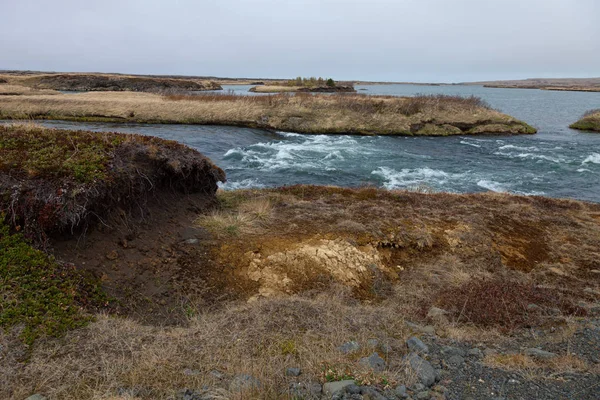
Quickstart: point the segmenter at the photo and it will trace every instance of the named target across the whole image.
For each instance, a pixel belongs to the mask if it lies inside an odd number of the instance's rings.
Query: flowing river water
[[[390,189],[405,188],[426,188],[430,190],[463,193],[469,192],[498,191],[522,194],[573,198],[600,203],[600,133],[586,133],[569,129],[568,125],[576,120],[587,110],[600,107],[600,93],[546,91],[540,90],[483,88],[476,86],[358,85],[359,93],[407,96],[418,94],[451,94],[479,96],[497,109],[529,123],[538,129],[538,134],[518,136],[394,137],[369,137],[338,135],[304,135],[282,132],[275,133],[257,129],[218,126],[81,123],[58,121],[43,121],[43,125],[66,129],[87,129],[97,131],[116,131],[146,134],[179,141],[198,149],[226,171],[228,179],[224,189],[256,188],[298,184],[312,184],[350,186],[373,185]],[[247,93],[249,86],[224,86],[239,93]]]

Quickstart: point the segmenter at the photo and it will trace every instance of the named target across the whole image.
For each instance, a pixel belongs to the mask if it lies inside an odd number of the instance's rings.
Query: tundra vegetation
[[[479,98],[440,95],[420,96],[401,98],[389,96],[371,96],[355,94],[341,94],[326,95],[303,93],[256,96],[210,93],[194,95],[162,95],[147,93],[115,92],[95,92],[78,94],[2,96],[0,104],[0,119],[58,119],[80,121],[94,121],[233,125],[304,133],[382,135],[422,135],[435,136],[485,134],[527,134],[537,132],[534,128],[521,121],[493,109]]]
[[[575,129],[587,131],[591,131],[600,132],[600,109],[594,109],[588,111],[583,115],[581,119],[574,123],[570,125],[570,128]]]
[[[60,131],[30,125],[1,127],[0,209],[5,217],[0,232],[0,375],[0,397],[22,399],[34,393],[62,399],[113,398],[312,398],[308,388],[324,389],[327,382],[349,379],[390,399],[406,385],[411,394],[485,398],[492,384],[505,384],[509,378],[524,384],[506,387],[508,395],[530,397],[529,384],[593,399],[600,376],[596,358],[600,287],[598,262],[600,243],[600,205],[575,201],[492,193],[462,195],[359,188],[296,186],[258,190],[217,191],[217,183],[225,174],[197,152],[174,142],[134,135]],[[415,352],[441,371],[437,386],[414,367]],[[468,375],[474,367],[485,369],[486,384],[476,385],[478,375]],[[58,204],[47,217],[42,204]],[[474,356],[456,356],[466,348]],[[416,337],[430,345],[427,352]],[[419,389],[419,381],[433,387]]]

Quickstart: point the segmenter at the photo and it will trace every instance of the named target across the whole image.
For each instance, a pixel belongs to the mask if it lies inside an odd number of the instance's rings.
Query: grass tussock
[[[195,150],[175,142],[137,135],[49,129],[30,124],[20,125],[0,125],[0,210],[12,226],[22,230],[30,238],[39,243],[44,243],[47,233],[72,231],[86,225],[95,218],[101,218],[111,211],[120,208],[127,210],[142,208],[149,194],[162,191],[204,192],[211,197],[215,192],[217,181],[225,179],[223,172]]]
[[[600,132],[600,109],[593,109],[585,112],[580,120],[570,125],[570,128],[579,130]]]
[[[410,135],[440,135],[498,133],[512,134],[525,133],[535,133],[535,129],[524,123],[492,109],[479,99],[454,96],[420,96],[409,98],[347,94],[324,95],[304,93],[261,96],[244,96],[231,94],[169,95],[160,96],[155,94],[106,92],[102,93],[84,93],[76,95],[42,96],[6,96],[0,108],[0,119],[62,119],[84,121],[105,121],[157,123],[214,124],[242,126],[307,133],[327,133]]]

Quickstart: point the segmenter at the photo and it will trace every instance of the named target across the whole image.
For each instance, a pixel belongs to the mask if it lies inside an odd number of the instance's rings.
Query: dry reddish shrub
[[[555,308],[568,315],[585,315],[585,310],[572,302],[567,295],[552,289],[538,287],[532,284],[513,281],[503,278],[495,278],[490,280],[482,279],[476,279],[456,288],[442,291],[434,302],[436,306],[440,307],[452,313],[457,322],[469,322],[482,327],[495,327],[505,332],[520,328],[531,326],[539,322],[546,310]],[[530,304],[535,304],[541,308],[527,309]]]

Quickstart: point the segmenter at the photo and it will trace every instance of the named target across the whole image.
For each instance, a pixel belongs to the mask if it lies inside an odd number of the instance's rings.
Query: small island
[[[317,78],[313,77],[308,78],[298,77],[296,79],[285,81],[280,81],[268,82],[265,84],[259,86],[255,86],[249,89],[250,92],[263,93],[301,92],[326,93],[351,93],[356,92],[352,83],[348,82],[341,83],[335,81],[331,78],[325,79],[321,77]]]
[[[590,110],[585,113],[584,114],[581,119],[574,123],[570,125],[570,128],[580,130],[589,131],[600,132],[600,109],[593,109],[595,110]]]

